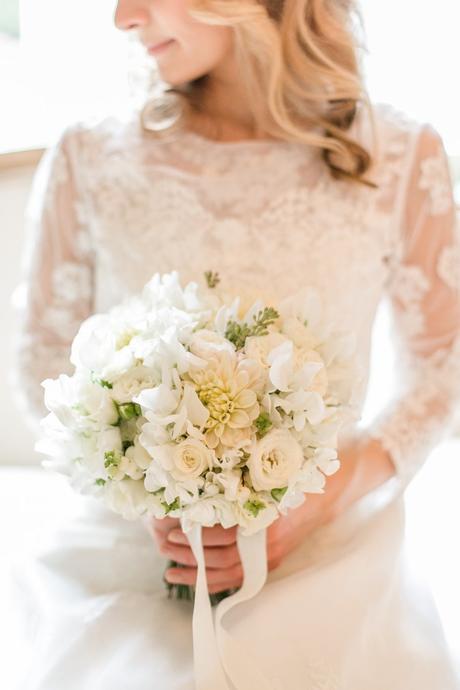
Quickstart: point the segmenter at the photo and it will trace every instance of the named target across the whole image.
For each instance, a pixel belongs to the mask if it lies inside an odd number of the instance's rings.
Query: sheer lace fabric
[[[213,142],[189,131],[159,142],[141,133],[136,117],[124,122],[111,118],[91,123],[79,122],[66,128],[40,161],[26,212],[26,240],[21,281],[15,293],[18,321],[14,386],[25,414],[34,426],[45,412],[40,381],[72,370],[68,360],[70,344],[82,320],[95,311],[102,311],[142,286],[155,271],[179,270],[184,282],[203,279],[204,270],[217,270],[224,286],[249,295],[282,298],[311,283],[321,289],[330,316],[338,326],[357,332],[360,380],[357,401],[364,402],[368,378],[372,325],[380,299],[389,298],[393,312],[393,334],[398,348],[397,369],[398,391],[365,432],[380,439],[392,458],[401,487],[405,487],[425,461],[431,449],[450,431],[460,396],[460,233],[446,154],[440,136],[430,124],[416,122],[385,103],[374,104],[378,138],[374,141],[367,111],[360,110],[350,133],[371,151],[375,163],[368,177],[378,183],[378,190],[332,179],[318,152],[295,142]]]

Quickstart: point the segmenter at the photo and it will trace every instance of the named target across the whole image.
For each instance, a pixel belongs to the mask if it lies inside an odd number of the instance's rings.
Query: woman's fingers
[[[240,559],[239,553],[236,545],[222,547],[204,547],[204,559],[207,567],[220,569],[227,569],[239,563]],[[159,550],[161,554],[166,556],[170,559],[182,564],[197,567],[196,561],[190,546],[185,546],[173,544],[166,539],[162,538],[159,543]]]
[[[225,528],[220,525],[216,525],[212,527],[204,527],[202,530],[202,540],[204,546],[215,546],[236,544],[237,538],[237,527]]]
[[[206,568],[206,575],[208,586],[208,591],[219,591],[241,586],[243,579],[243,573],[241,565],[236,565],[231,568],[224,570],[219,570],[210,568]],[[166,571],[165,576],[168,582],[176,584],[196,585],[197,571],[197,567],[190,567],[188,568],[171,568]]]
[[[180,520],[177,518],[166,517],[161,519],[156,518],[152,518],[152,527],[154,531],[162,533],[168,533],[171,529],[180,527]]]
[[[236,544],[237,536],[236,528],[224,528],[219,525],[214,525],[216,526],[202,528],[202,540],[203,546],[207,546],[211,547],[218,546],[222,546]],[[187,536],[179,526],[179,528],[175,527],[168,532],[168,539],[174,543],[188,545],[189,541]]]

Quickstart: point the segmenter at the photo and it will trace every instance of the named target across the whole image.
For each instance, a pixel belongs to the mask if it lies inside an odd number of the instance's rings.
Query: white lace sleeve
[[[460,401],[460,222],[453,196],[453,186],[444,145],[437,131],[428,123],[419,127],[398,222],[398,244],[388,283],[388,295],[390,299],[397,366],[397,389],[393,399],[372,422],[368,430],[370,436],[379,439],[393,460],[402,488],[406,487],[425,461],[433,448],[451,433],[453,420]]]
[[[36,170],[25,212],[25,237],[21,269],[22,277],[13,294],[12,300],[17,317],[12,384],[16,400],[31,427],[38,432],[38,422],[47,412],[43,402],[43,389],[39,383],[47,377],[55,378],[61,373],[71,373],[73,368],[69,361],[71,343],[81,321],[92,312],[93,278],[92,254],[81,183],[81,171],[77,163],[78,139],[71,126],[65,129],[55,144],[45,152]]]

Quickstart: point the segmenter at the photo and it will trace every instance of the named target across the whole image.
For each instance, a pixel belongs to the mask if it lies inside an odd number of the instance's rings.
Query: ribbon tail
[[[191,530],[187,535],[191,548],[197,562],[197,576],[192,625],[195,686],[195,690],[233,690],[229,684],[222,666],[214,628],[213,613],[208,590],[202,541],[202,526],[194,523]]]
[[[240,528],[238,528],[237,537],[237,544],[243,568],[244,579],[243,584],[239,591],[219,602],[216,610],[215,621],[215,634],[223,667],[237,690],[274,690],[274,686],[256,666],[255,660],[248,649],[237,642],[227,631],[223,625],[223,619],[226,613],[238,604],[247,601],[256,595],[264,586],[267,576],[267,553],[266,538],[267,530],[263,529],[256,533],[248,536],[243,535]]]

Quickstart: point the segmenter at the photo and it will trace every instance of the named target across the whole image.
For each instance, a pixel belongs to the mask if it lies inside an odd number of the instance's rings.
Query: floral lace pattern
[[[420,165],[421,169],[420,183],[420,188],[427,191],[429,195],[431,205],[430,210],[431,215],[440,215],[448,212],[452,205],[451,187],[450,183],[445,174],[445,161],[442,150],[438,150],[437,154],[428,157],[421,161]]]
[[[378,304],[386,292],[392,302],[401,355],[398,359],[400,387],[394,401],[368,429],[391,453],[397,472],[404,486],[422,465],[432,447],[444,436],[459,400],[460,383],[457,364],[460,323],[459,283],[460,245],[446,156],[437,133],[384,103],[375,104],[378,140],[373,141],[368,113],[361,109],[349,133],[371,152],[374,163],[369,177],[377,183],[377,189],[332,179],[318,151],[295,142],[266,141],[214,142],[185,131],[168,140],[154,140],[142,133],[136,117],[125,122],[112,118],[69,126],[42,159],[35,178],[28,207],[23,282],[27,296],[20,309],[15,389],[35,422],[45,413],[39,381],[69,370],[70,343],[81,321],[93,312],[107,309],[125,296],[140,289],[155,271],[179,270],[183,281],[200,280],[207,269],[218,271],[225,288],[273,299],[282,298],[311,283],[320,289],[336,325],[357,332],[359,366],[368,372],[372,326]],[[363,377],[357,400],[364,403],[367,376]]]

